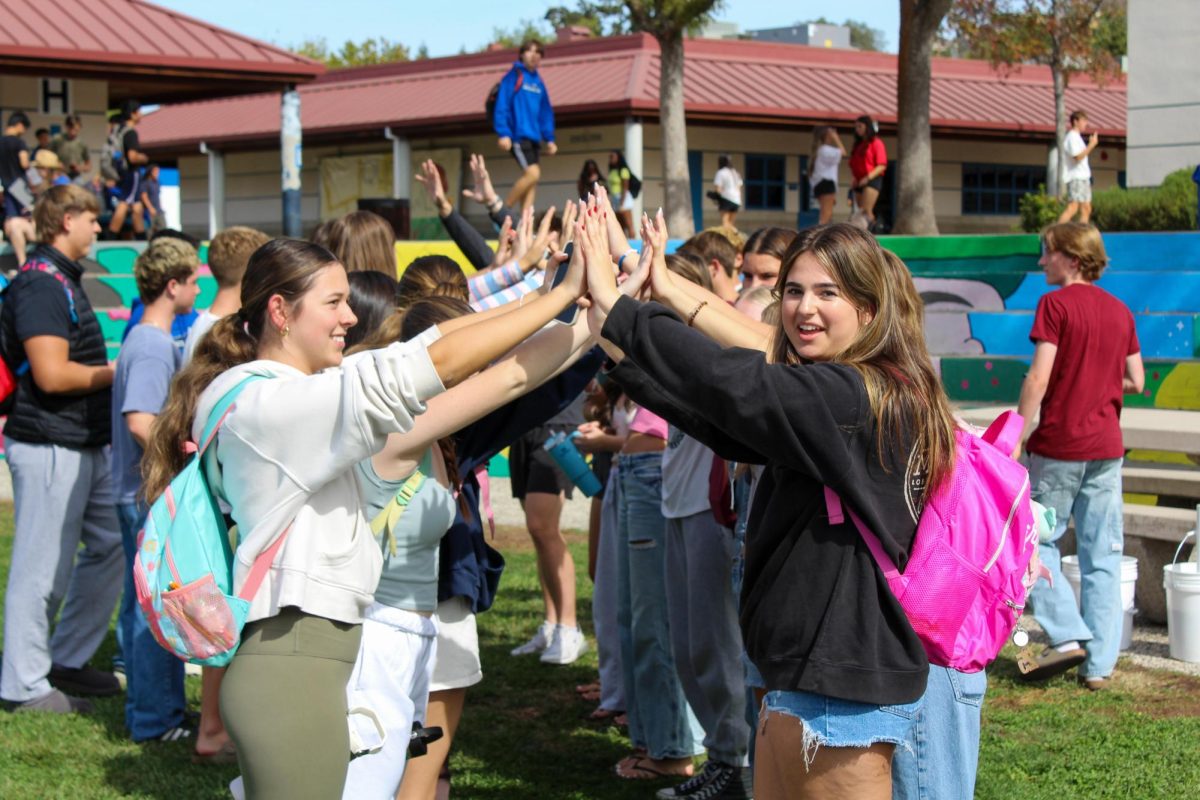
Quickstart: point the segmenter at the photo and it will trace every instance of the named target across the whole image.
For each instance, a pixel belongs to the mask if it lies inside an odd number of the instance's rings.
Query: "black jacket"
[[[878,536],[890,557],[903,570],[916,528],[921,476],[908,474],[908,447],[894,448],[883,467],[876,451],[876,429],[861,375],[852,367],[834,364],[795,366],[768,364],[761,352],[737,348],[725,349],[687,326],[663,306],[621,299],[613,308],[602,333],[628,355],[612,374],[633,398],[729,460],[766,465],[749,517],[741,621],[746,650],[772,690],[806,691],[854,701],[883,705],[913,702],[924,694],[928,667],[926,653],[853,524],[829,525],[822,488],[829,484]]]
[[[54,335],[68,340],[70,361],[93,366],[107,364],[107,351],[102,331],[81,283],[83,267],[51,246],[42,244],[31,251],[27,264],[38,264],[39,268],[21,270],[6,291],[0,315],[0,341],[5,359],[14,373],[27,361],[23,340],[40,335]],[[13,404],[3,435],[25,443],[58,445],[77,449],[108,445],[111,440],[111,390],[107,388],[85,395],[50,394],[41,391],[33,380],[32,369],[19,376]],[[66,285],[53,275],[55,269],[66,279]]]

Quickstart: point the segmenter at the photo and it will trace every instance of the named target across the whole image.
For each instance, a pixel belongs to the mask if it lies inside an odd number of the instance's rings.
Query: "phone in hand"
[[[567,242],[564,251],[566,258],[558,265],[552,278],[550,288],[553,289],[559,286],[565,279],[569,271],[571,260],[573,256],[574,242]],[[573,325],[578,317],[579,305],[573,302],[555,317],[553,321],[567,325]]]

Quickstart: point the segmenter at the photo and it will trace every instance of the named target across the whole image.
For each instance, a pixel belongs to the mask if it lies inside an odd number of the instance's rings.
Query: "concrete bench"
[[[1123,490],[1127,492],[1194,499],[1200,502],[1200,469],[1159,468],[1152,466],[1130,466],[1128,461],[1122,471]]]

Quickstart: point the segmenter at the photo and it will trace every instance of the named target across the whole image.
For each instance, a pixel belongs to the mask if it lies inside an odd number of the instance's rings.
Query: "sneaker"
[[[58,689],[71,694],[86,696],[110,696],[121,693],[120,682],[112,673],[99,670],[88,665],[78,668],[68,668],[56,665],[52,665],[48,678],[51,685]]]
[[[68,695],[57,689],[53,689],[41,697],[13,705],[13,711],[20,712],[46,712],[62,714],[76,713],[81,714],[90,714],[95,709],[90,701]]]
[[[563,665],[574,663],[588,648],[587,640],[579,627],[573,627],[555,626],[550,644],[540,656],[540,660],[544,663]]]
[[[661,790],[657,793],[657,797],[666,800],[686,798],[690,800],[752,800],[752,775],[750,767],[736,767],[709,759],[705,764],[701,772],[677,786]]]
[[[1088,690],[1093,692],[1105,690],[1109,684],[1109,678],[1097,676],[1089,677],[1079,676],[1079,683]]]
[[[511,650],[510,655],[515,656],[528,655],[541,652],[547,649],[550,644],[550,640],[554,630],[555,626],[547,621],[543,621],[532,638],[527,642]]]
[[[1082,648],[1077,648],[1061,652],[1047,645],[1036,657],[1026,653],[1019,654],[1017,663],[1020,679],[1027,682],[1043,681],[1060,674],[1084,662],[1087,656],[1086,651]]]

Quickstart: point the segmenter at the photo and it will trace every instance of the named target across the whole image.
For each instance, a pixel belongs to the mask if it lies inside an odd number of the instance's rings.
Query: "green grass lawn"
[[[1164,799],[1200,797],[1200,679],[1145,670],[1122,661],[1112,690],[1090,695],[1065,677],[1039,689],[1016,684],[1013,657],[1008,652],[991,668],[976,797],[989,800]],[[498,542],[509,561],[496,607],[479,618],[485,681],[471,690],[452,759],[455,798],[486,800],[600,800],[649,797],[665,783],[629,783],[613,777],[612,767],[627,751],[619,730],[583,720],[590,707],[575,698],[574,685],[594,678],[595,651],[568,668],[542,665],[534,657],[511,658],[507,651],[531,635],[541,612],[532,553],[523,532],[501,528]],[[0,798],[223,798],[236,768],[193,767],[188,744],[132,744],[122,726],[122,697],[98,700],[98,713],[90,717],[0,714]],[[0,580],[6,580],[11,546],[11,507],[0,506]],[[584,536],[569,536],[581,577],[587,554]],[[590,617],[590,584],[580,577],[580,616]],[[109,665],[114,650],[111,634],[94,661],[99,666]],[[189,678],[188,692],[194,704],[200,682]]]

